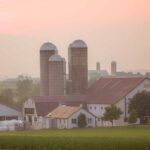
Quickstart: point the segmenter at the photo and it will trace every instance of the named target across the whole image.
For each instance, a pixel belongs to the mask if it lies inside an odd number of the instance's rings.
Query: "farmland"
[[[6,132],[1,132],[0,135],[0,150],[150,150],[150,127],[146,126],[148,127],[121,127],[111,128],[89,129],[84,129],[62,130],[49,130],[29,131]]]

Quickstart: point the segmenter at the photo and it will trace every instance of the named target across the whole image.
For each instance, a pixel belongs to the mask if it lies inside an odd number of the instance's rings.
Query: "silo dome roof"
[[[49,61],[65,61],[65,59],[59,55],[57,54],[52,55],[49,59]]]
[[[56,46],[53,44],[49,42],[45,42],[40,48],[40,51],[47,50],[53,50],[58,51]]]
[[[82,40],[76,40],[74,41],[70,44],[70,48],[87,48],[87,44]]]
[[[116,61],[112,61],[111,63],[114,64],[112,63],[116,63]]]

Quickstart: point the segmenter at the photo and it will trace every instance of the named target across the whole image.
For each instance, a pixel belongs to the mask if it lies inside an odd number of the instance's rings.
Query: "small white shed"
[[[86,118],[86,127],[95,127],[96,125],[96,117],[91,113],[84,109],[80,107],[77,107],[71,106],[62,105],[60,106],[55,109],[45,117],[47,117],[46,121],[47,119],[47,129],[48,127],[51,128],[68,129],[74,128],[78,128],[78,117],[80,114],[84,114]]]

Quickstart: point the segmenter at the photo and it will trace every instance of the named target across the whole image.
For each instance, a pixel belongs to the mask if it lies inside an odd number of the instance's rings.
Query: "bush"
[[[128,119],[128,123],[136,123],[137,119],[137,112],[134,110],[133,109],[130,113],[130,115]]]
[[[85,114],[83,114],[81,113],[78,117],[78,127],[82,128],[86,127],[87,123],[86,122],[86,118]]]

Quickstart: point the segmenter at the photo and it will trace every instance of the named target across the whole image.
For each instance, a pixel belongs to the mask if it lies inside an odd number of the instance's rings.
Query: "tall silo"
[[[100,72],[101,69],[100,62],[97,62],[96,65],[96,71]]]
[[[84,93],[88,85],[88,50],[87,46],[85,42],[81,40],[75,40],[69,45],[68,54],[69,73],[69,79],[70,79],[72,83],[71,82],[72,88],[72,94],[77,94],[82,93],[80,94]]]
[[[56,54],[54,55],[52,55],[49,59],[49,94],[50,96],[57,95],[63,95],[65,94],[66,86],[66,63],[65,59],[60,56],[61,55]]]
[[[112,61],[111,64],[111,75],[115,76],[117,72],[117,63],[114,61]]]
[[[49,76],[49,72],[48,70],[49,66],[48,68],[49,61],[48,61],[50,56],[51,56],[58,53],[57,49],[55,45],[49,42],[47,42],[43,44],[40,49],[40,95],[43,96],[48,96],[49,94],[49,78],[48,80]]]

